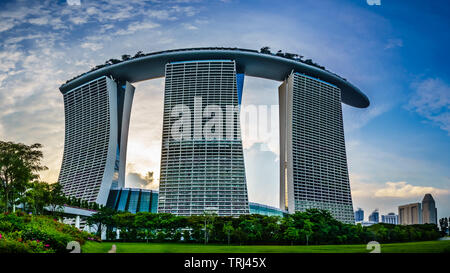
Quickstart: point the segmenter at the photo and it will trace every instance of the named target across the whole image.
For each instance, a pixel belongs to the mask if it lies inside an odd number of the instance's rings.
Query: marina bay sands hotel
[[[218,214],[236,216],[249,213],[249,205],[239,118],[239,112],[245,75],[279,81],[280,157],[280,209],[291,213],[312,208],[329,210],[335,218],[343,222],[354,223],[354,218],[345,146],[341,103],[360,108],[369,107],[369,100],[361,91],[346,80],[326,70],[299,60],[245,49],[229,48],[193,48],[158,52],[142,55],[92,70],[67,82],[59,88],[64,97],[65,119],[65,139],[64,152],[59,179],[65,194],[104,205],[116,202],[119,197],[117,190],[125,187],[125,173],[128,133],[131,110],[135,88],[132,83],[165,76],[163,127],[162,136],[160,182],[157,211],[182,215],[203,214],[205,210],[213,208]],[[222,109],[231,106],[238,110],[227,118],[214,123],[214,137],[206,137],[205,130],[213,119],[221,116],[208,105],[213,105]],[[141,202],[148,197],[136,190],[138,195],[135,199]],[[174,131],[174,125],[178,125],[179,131]]]

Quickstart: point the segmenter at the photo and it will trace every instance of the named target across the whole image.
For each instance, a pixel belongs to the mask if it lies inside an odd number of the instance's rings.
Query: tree
[[[42,145],[38,143],[29,146],[21,143],[17,143],[0,141],[0,189],[6,213],[16,202],[16,197],[21,195],[25,192],[27,184],[31,181],[39,178],[38,172],[48,168],[40,164],[44,154],[41,152]]]
[[[230,243],[230,236],[231,234],[234,230],[233,226],[231,221],[227,222],[226,222],[223,227],[223,232],[227,234],[227,236],[228,246]]]
[[[204,240],[205,244],[207,244],[209,239],[210,233],[214,226],[213,224],[215,216],[217,215],[215,212],[211,211],[205,210],[203,214],[204,220],[204,236],[205,234]]]
[[[131,59],[131,56],[127,54],[125,54],[121,56],[122,61],[125,61]]]
[[[142,51],[138,51],[133,57],[134,58],[138,58],[144,56],[145,56]]]
[[[188,217],[187,222],[188,229],[189,227],[191,231],[190,237],[197,242],[200,242],[202,239],[202,232],[203,226],[204,221],[203,216],[198,215],[195,215]]]
[[[30,183],[26,192],[25,193],[24,204],[25,204],[24,208],[27,209],[27,207],[31,209],[32,213],[38,215],[43,213],[45,207],[48,203],[50,198],[49,195],[50,195],[49,184],[44,182],[36,181]]]
[[[261,53],[270,54],[271,54],[270,47],[266,46],[265,46],[261,48],[260,51]]]
[[[244,231],[242,227],[239,226],[239,227],[235,229],[233,233],[235,237],[237,237],[241,246],[242,243],[243,242],[247,241],[248,238],[248,234]]]
[[[280,228],[280,217],[278,216],[263,216],[261,219],[262,231],[262,235],[261,233],[262,240],[266,241],[266,242],[270,241],[274,241],[278,238],[275,237],[279,234]]]
[[[446,217],[439,219],[440,228],[443,235],[446,235],[448,227],[449,227],[449,221]]]
[[[135,218],[135,225],[141,237],[144,236],[144,239],[148,242],[149,239],[153,239],[156,235],[155,231],[158,226],[159,221],[158,220],[158,214],[149,212],[137,212]]]
[[[276,56],[285,57],[285,54],[281,51],[283,50],[279,50],[276,54]]]
[[[292,226],[290,226],[285,230],[284,235],[284,237],[286,240],[291,242],[291,245],[293,245],[293,242],[297,240],[298,240],[299,234],[299,230]]]
[[[295,60],[297,60],[302,59],[300,58],[304,56],[299,56],[299,55],[294,53],[290,53],[286,52],[284,55],[284,57]]]
[[[130,212],[121,212],[112,216],[114,222],[121,231],[120,236],[124,241],[127,240],[136,240],[137,236],[137,233],[135,221],[135,215]]]
[[[61,184],[57,182],[58,183],[49,184],[49,196],[48,203],[51,213],[52,211],[53,216],[56,216],[56,213],[60,211],[63,207],[66,200],[66,198],[62,190],[62,186]]]
[[[90,226],[96,226],[97,228],[97,233],[100,237],[102,233],[102,228],[104,225],[108,229],[112,229],[112,228],[115,224],[114,219],[115,221],[114,216],[117,215],[115,211],[107,207],[104,207],[101,209],[96,213],[91,216],[91,217],[87,218],[87,224]]]
[[[301,229],[301,233],[305,235],[306,239],[306,245],[310,244],[309,243],[309,238],[313,233],[313,224],[310,220],[306,219],[303,223],[303,228]]]
[[[293,215],[289,215],[284,218],[283,217],[282,225],[284,230],[282,234],[284,240],[292,242],[291,243],[293,246],[293,242],[298,240],[300,234],[298,228],[296,228],[296,223],[295,218],[291,216]],[[299,216],[296,212],[296,216]]]
[[[121,60],[116,59],[112,58],[105,62],[106,65],[111,65],[116,64],[121,62]]]

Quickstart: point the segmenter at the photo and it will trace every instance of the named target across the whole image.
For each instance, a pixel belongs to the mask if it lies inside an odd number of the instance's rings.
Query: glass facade
[[[157,212],[157,208],[158,192],[153,190],[140,189],[132,188],[118,188],[116,189],[111,189],[109,197],[106,206],[115,210],[120,211],[125,211],[133,213],[142,212],[150,212],[155,213]]]
[[[368,220],[371,222],[378,223],[379,221],[379,211],[377,210],[375,210],[369,215]]]
[[[132,188],[121,188],[117,189],[111,189],[108,201],[106,206],[118,211],[125,211],[133,213],[142,212],[148,212],[157,213],[158,203],[158,191]],[[249,202],[249,214],[257,214],[269,216],[277,216],[284,217],[288,212],[275,207],[257,203]]]
[[[223,112],[224,121],[227,107],[238,109],[239,97],[237,83],[236,66],[234,61],[220,60],[205,60],[170,63],[166,65],[163,125],[159,198],[158,211],[180,215],[201,215],[206,210],[214,208],[219,215],[237,215],[249,213],[243,153],[240,131],[239,111],[234,112],[230,121],[216,124],[214,130],[217,135],[212,139],[206,139],[204,129],[210,119],[205,116],[206,108],[210,106],[219,107]],[[176,140],[171,134],[172,126],[181,118],[173,116],[172,109],[181,105],[189,109],[190,121],[195,121],[187,126],[192,129],[187,136]],[[225,128],[231,128],[232,133],[230,138]],[[242,87],[243,74],[239,78]],[[223,128],[222,132],[218,129],[219,125]],[[214,117],[220,113],[215,112]]]
[[[238,95],[238,104],[241,105],[243,90],[244,81],[245,75],[243,73],[240,73],[236,74],[237,89]]]
[[[284,211],[278,208],[257,203],[249,202],[250,214],[258,214],[268,216],[277,216],[284,217],[287,213],[287,211]]]
[[[364,219],[364,211],[360,208],[358,208],[357,212],[356,210],[354,214],[355,216],[355,221],[358,222],[363,221]]]

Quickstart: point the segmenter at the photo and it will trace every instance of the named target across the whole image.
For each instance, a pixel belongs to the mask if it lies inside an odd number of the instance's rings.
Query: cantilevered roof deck
[[[370,103],[368,97],[352,84],[344,79],[328,71],[294,60],[274,55],[261,53],[252,50],[219,48],[196,48],[192,49],[184,49],[159,52],[150,54],[111,65],[106,66],[97,70],[91,71],[64,84],[60,87],[60,91],[64,93],[85,83],[105,75],[133,83],[165,76],[165,64],[172,62],[198,60],[235,60],[238,72],[243,73],[248,76],[257,77],[279,81],[283,81],[293,70],[335,85],[341,89],[342,102],[351,106],[362,108],[368,107]]]

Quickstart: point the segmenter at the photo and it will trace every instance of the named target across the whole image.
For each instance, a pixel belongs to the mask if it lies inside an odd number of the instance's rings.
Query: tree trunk
[[[8,212],[9,212],[9,193],[8,186],[5,190],[5,211]]]

